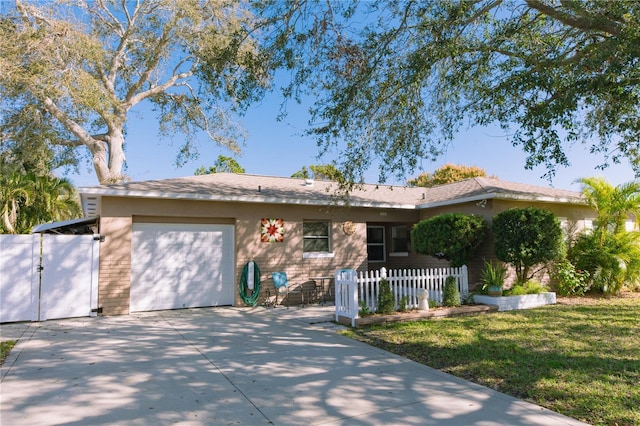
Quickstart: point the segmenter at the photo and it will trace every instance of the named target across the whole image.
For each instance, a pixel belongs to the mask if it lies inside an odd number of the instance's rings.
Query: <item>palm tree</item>
[[[25,173],[15,170],[1,175],[0,182],[0,212],[1,218],[0,231],[4,233],[29,233],[35,225],[48,222],[77,218],[81,216],[81,209],[75,189],[68,179],[53,177],[49,175],[37,175],[33,173]]]
[[[34,196],[33,182],[25,175],[16,171],[12,171],[7,173],[2,173],[0,180],[0,211],[1,217],[0,232],[9,234],[19,233],[18,227],[19,219],[23,209],[32,203]]]
[[[23,219],[22,227],[27,230],[38,224],[54,221],[59,221],[81,217],[81,210],[75,189],[68,179],[48,176],[38,176],[30,174],[29,177],[32,181],[35,194],[32,204],[25,209]]]
[[[579,182],[583,184],[583,188],[582,192],[591,206],[596,210],[598,217],[596,224],[598,231],[602,232],[602,239],[609,233],[617,234],[625,230],[624,226],[630,214],[633,215],[636,221],[640,220],[640,181],[634,181],[620,185],[615,187],[606,181],[601,177],[580,178]]]
[[[626,232],[625,223],[632,214],[637,222],[640,218],[640,182],[631,182],[614,187],[602,178],[591,177],[579,180],[583,185],[583,193],[590,205],[596,210],[598,217],[593,233],[579,236],[570,249],[569,256],[577,269],[589,271],[592,288],[607,293],[614,293],[618,291],[625,285],[636,285],[640,280],[640,231]]]

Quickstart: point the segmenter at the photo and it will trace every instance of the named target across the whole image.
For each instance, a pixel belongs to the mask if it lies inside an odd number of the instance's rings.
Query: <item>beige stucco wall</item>
[[[243,266],[250,260],[254,260],[260,266],[262,277],[262,293],[266,292],[274,287],[269,277],[271,272],[286,271],[291,284],[308,283],[311,276],[333,275],[335,270],[343,268],[368,269],[366,245],[366,222],[372,218],[381,223],[415,223],[418,219],[418,211],[412,210],[305,206],[273,204],[227,203],[206,201],[103,197],[101,205],[100,233],[106,238],[101,247],[99,290],[99,303],[105,315],[127,314],[129,310],[129,294],[131,275],[131,241],[132,223],[137,222],[213,223],[235,224],[235,260],[236,266],[234,288],[235,304],[242,304],[237,291]],[[325,220],[331,222],[331,235],[333,258],[303,258],[302,225],[304,220]],[[260,218],[276,218],[285,220],[285,241],[281,243],[264,243],[260,241]],[[357,226],[354,235],[347,235],[342,228],[344,221],[351,221]]]
[[[237,306],[242,303],[237,291],[243,266],[251,259],[261,268],[263,297],[269,291],[274,294],[270,273],[285,270],[292,284],[310,283],[309,277],[333,275],[336,269],[351,268],[359,270],[386,268],[411,268],[446,267],[449,263],[428,256],[418,255],[411,251],[403,256],[389,256],[391,225],[406,224],[409,228],[420,220],[447,212],[483,215],[489,222],[495,214],[509,208],[533,205],[550,210],[559,217],[574,221],[580,221],[595,216],[588,207],[545,203],[534,204],[525,202],[489,200],[483,208],[475,202],[421,210],[395,210],[391,209],[305,206],[275,204],[229,203],[206,201],[108,197],[103,197],[101,205],[100,233],[106,238],[101,247],[99,289],[99,303],[105,315],[129,314],[129,297],[131,274],[131,243],[132,223],[137,222],[211,223],[235,224],[235,273],[234,292]],[[303,258],[302,223],[306,220],[324,220],[332,222],[331,235],[333,257]],[[386,233],[387,257],[385,262],[367,262],[366,229],[367,225],[387,225]],[[276,218],[285,220],[285,241],[281,243],[264,243],[260,241],[260,218]],[[494,260],[493,243],[491,237],[480,249],[469,265],[469,281],[471,286],[479,282],[484,259]],[[347,235],[342,228],[344,221],[351,221],[357,226],[354,235]]]
[[[545,209],[555,214],[558,218],[562,218],[572,223],[574,228],[582,229],[585,219],[595,218],[595,213],[591,208],[581,205],[508,200],[497,200],[489,199],[484,207],[476,201],[449,206],[438,207],[421,211],[421,219],[432,217],[444,213],[459,212],[465,214],[475,214],[484,217],[491,224],[493,216],[505,210],[512,208],[525,208],[530,206]],[[481,273],[485,261],[495,261],[494,246],[494,240],[490,234],[488,239],[479,248],[476,254],[468,264],[470,289],[479,285]],[[549,277],[544,270],[542,275],[537,278],[544,282],[548,281]],[[515,274],[511,270],[507,282],[514,282]]]

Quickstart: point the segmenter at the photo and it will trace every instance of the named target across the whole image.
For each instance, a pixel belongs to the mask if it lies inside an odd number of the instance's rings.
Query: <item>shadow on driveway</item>
[[[577,421],[336,334],[316,322],[324,322],[328,317],[305,316],[303,311],[230,308],[204,308],[172,311],[161,311],[117,317],[101,317],[50,321],[41,323],[5,324],[0,326],[2,336],[23,331],[16,346],[2,368],[0,391],[2,424],[38,425],[59,424],[121,424],[131,425],[166,424],[319,425],[323,424],[484,425],[581,425]]]

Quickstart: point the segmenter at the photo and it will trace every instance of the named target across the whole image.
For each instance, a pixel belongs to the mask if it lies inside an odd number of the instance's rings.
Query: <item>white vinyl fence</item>
[[[389,281],[397,307],[401,298],[406,297],[408,309],[418,308],[418,298],[419,290],[426,290],[429,300],[433,300],[440,304],[442,303],[444,285],[447,277],[453,275],[456,279],[459,292],[463,297],[469,293],[468,284],[468,274],[466,265],[459,268],[443,268],[388,270],[384,268],[377,271],[357,272],[353,269],[337,271],[335,275],[336,297],[336,320],[341,316],[352,319],[352,327],[355,323],[355,319],[359,317],[359,310],[361,306],[365,306],[374,313],[377,309],[377,303],[380,281],[385,278]]]
[[[0,235],[0,323],[23,321],[43,321],[49,319],[91,316],[96,315],[97,307],[99,241],[92,235],[36,235]]]

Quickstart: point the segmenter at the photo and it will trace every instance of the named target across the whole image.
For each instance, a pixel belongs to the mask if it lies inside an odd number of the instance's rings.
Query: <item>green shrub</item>
[[[504,265],[500,264],[494,265],[493,263],[485,261],[484,267],[481,273],[482,291],[485,295],[488,291],[489,287],[494,287],[502,289],[504,284],[505,274],[506,276],[507,269]]]
[[[525,208],[513,208],[494,215],[492,226],[495,243],[495,252],[498,259],[504,262],[512,264],[515,268],[518,282],[525,282],[530,278],[529,271],[532,266],[558,259],[564,251],[563,234],[559,221],[553,213],[543,209],[532,207]]]
[[[506,292],[506,295],[517,296],[522,295],[535,294],[539,294],[547,291],[546,287],[542,284],[534,280],[530,280],[523,284],[521,283],[516,284],[515,286]]]
[[[430,309],[433,309],[439,307],[439,305],[437,301],[436,300],[428,299],[428,305]]]
[[[395,301],[393,293],[392,293],[390,284],[387,279],[382,279],[379,284],[379,291],[377,301],[377,313],[384,314],[389,314],[395,311]]]
[[[548,288],[543,284],[538,281],[533,280],[529,280],[524,286],[527,295],[528,294],[539,294],[548,291]]]
[[[592,290],[598,291],[607,294],[614,294],[618,292],[625,286],[632,286],[640,280],[640,232],[624,232],[616,234],[606,233],[596,231],[589,234],[580,235],[569,251],[569,259],[578,270],[588,271],[589,275],[589,282]]]
[[[470,293],[465,293],[461,294],[461,304],[464,305],[471,305],[475,304],[474,295],[471,291]]]
[[[577,270],[572,263],[567,260],[565,260],[556,264],[553,273],[554,278],[558,280],[557,293],[563,296],[582,296],[590,289],[589,272],[587,271]]]
[[[460,294],[458,289],[457,282],[456,278],[452,276],[448,276],[446,279],[443,294],[443,305],[449,307],[455,307],[461,305]]]
[[[459,213],[447,213],[423,220],[416,224],[411,232],[411,240],[416,253],[447,259],[452,267],[459,267],[466,264],[471,257],[486,238],[488,233],[488,226],[486,220],[480,216],[474,215],[466,215]]]
[[[359,316],[364,317],[364,316],[368,316],[372,314],[372,312],[368,306],[366,302],[367,301],[361,300],[359,303]]]
[[[409,311],[408,310],[409,297],[408,296],[404,296],[400,298],[398,302],[398,311],[403,312]]]

